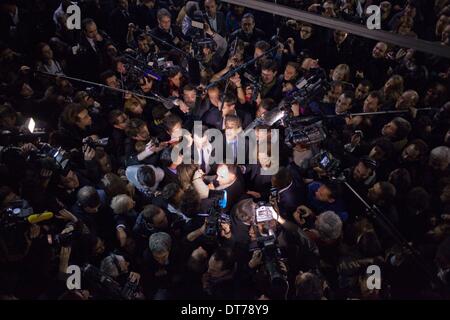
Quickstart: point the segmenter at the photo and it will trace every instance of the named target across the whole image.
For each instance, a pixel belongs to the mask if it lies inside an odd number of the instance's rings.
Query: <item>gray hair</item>
[[[447,163],[447,165],[450,161],[450,149],[446,146],[440,146],[433,149],[430,154],[430,158],[431,158],[440,162],[441,163]]]
[[[116,263],[115,259],[117,259],[113,253],[102,260],[100,267],[100,270],[109,276],[114,278],[119,276],[120,272]]]
[[[131,200],[132,202],[132,198],[125,194],[120,194],[112,198],[110,206],[115,214],[125,214],[128,210],[128,205]]]
[[[149,239],[149,248],[152,253],[155,252],[157,253],[165,251],[170,251],[172,241],[170,235],[164,232],[159,232],[151,235]]]
[[[323,240],[334,240],[338,239],[341,235],[342,231],[342,222],[339,216],[335,212],[331,211],[325,211],[318,216],[315,223],[315,229],[319,232],[320,236]]]

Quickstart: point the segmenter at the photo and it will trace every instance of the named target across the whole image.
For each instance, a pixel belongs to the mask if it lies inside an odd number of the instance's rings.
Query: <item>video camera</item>
[[[317,144],[323,141],[327,138],[327,135],[322,121],[315,122],[315,117],[312,117],[312,121],[308,121],[308,119],[302,118],[291,118],[286,121],[287,126],[285,130],[285,142],[287,146],[292,148],[298,144],[310,146],[310,145]]]
[[[272,283],[278,279],[286,280],[286,277],[280,267],[279,262],[281,259],[281,252],[277,245],[276,231],[271,223],[273,219],[274,208],[271,205],[264,202],[259,202],[256,208],[254,221],[255,221],[254,227],[257,234],[256,242],[250,248],[251,252],[260,249],[262,254],[264,265]],[[272,196],[276,196],[276,191],[272,190]]]
[[[220,234],[221,226],[221,222],[229,222],[229,217],[223,213],[223,209],[227,206],[227,194],[225,190],[210,190],[210,196],[213,202],[211,206],[208,211],[208,216],[206,219],[205,237],[211,240],[216,240]]]
[[[136,295],[137,295],[139,287],[138,283],[127,281],[123,287],[119,283],[96,267],[90,264],[88,264],[82,267],[82,274],[84,282],[91,293],[92,292],[98,299],[127,300],[133,300],[137,299]]]
[[[313,165],[317,166],[324,171],[325,171],[330,178],[335,178],[340,175],[340,167],[341,163],[340,160],[335,157],[328,151],[322,151],[313,157],[312,160]]]
[[[94,149],[95,149],[98,147],[103,147],[103,148],[107,146],[109,142],[109,138],[103,138],[96,140],[95,140],[90,137],[86,137],[83,141],[84,144]]]
[[[61,147],[57,148],[53,147],[49,144],[41,143],[37,150],[31,152],[27,159],[28,162],[36,163],[41,168],[47,169],[52,171],[57,172],[65,176],[69,172],[70,168],[70,155],[64,150]]]

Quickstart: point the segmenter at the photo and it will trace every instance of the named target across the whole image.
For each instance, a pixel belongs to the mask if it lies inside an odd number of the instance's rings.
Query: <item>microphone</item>
[[[243,77],[250,81],[250,82],[255,83],[257,82],[254,76],[251,74],[247,72],[244,72],[243,75]]]
[[[34,224],[51,219],[54,215],[53,212],[45,211],[47,212],[45,212],[38,214],[33,214],[27,217],[27,221],[32,224]]]
[[[149,69],[144,70],[134,65],[133,64],[133,68],[138,71],[144,73],[145,76],[148,76],[157,81],[161,81],[162,79],[162,77],[156,73]]]

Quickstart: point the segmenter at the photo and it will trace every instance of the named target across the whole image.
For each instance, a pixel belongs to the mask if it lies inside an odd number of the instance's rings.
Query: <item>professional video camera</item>
[[[285,144],[291,148],[298,144],[306,145],[310,145],[317,144],[325,140],[327,136],[322,120],[317,121],[317,117],[310,117],[302,118],[296,117],[298,118],[289,118],[285,120],[286,127],[285,130]]]
[[[256,242],[250,245],[250,251],[261,250],[265,268],[269,276],[272,283],[279,279],[286,280],[286,276],[280,267],[279,262],[281,260],[281,251],[277,246],[277,242],[275,226],[273,223],[273,214],[275,210],[270,204],[263,202],[259,202],[256,208],[254,222],[255,222],[254,226],[256,233]],[[274,191],[272,191],[273,196],[276,196]]]
[[[210,190],[210,196],[213,202],[211,206],[208,211],[208,217],[206,218],[206,222],[205,235],[208,239],[212,240],[216,240],[220,234],[221,226],[221,222],[229,222],[229,217],[223,213],[223,209],[227,206],[227,195],[226,191],[222,190],[221,191],[215,190]]]
[[[70,169],[70,155],[66,151],[59,147],[59,148],[52,147],[50,144],[40,143],[37,150],[31,152],[26,161],[37,163],[41,169],[42,168],[61,173],[63,175],[67,175]]]
[[[88,264],[82,267],[83,284],[86,284],[86,289],[87,289],[94,294],[94,296],[101,300],[105,299],[120,300],[133,300],[137,299],[137,295],[139,287],[138,283],[127,281],[123,287],[116,281],[106,274],[99,269],[92,265]]]

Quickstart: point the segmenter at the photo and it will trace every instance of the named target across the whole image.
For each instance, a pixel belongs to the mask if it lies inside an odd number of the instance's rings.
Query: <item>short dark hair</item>
[[[335,199],[335,200],[341,197],[342,193],[342,188],[340,184],[336,182],[328,180],[323,183],[326,187],[328,190],[329,188],[331,198]]]
[[[382,92],[380,91],[372,91],[367,95],[377,99],[378,101],[378,105],[382,105],[384,102],[384,97]]]
[[[127,136],[131,138],[136,137],[139,132],[140,128],[146,124],[144,121],[138,118],[134,118],[129,120],[125,133]]]
[[[411,125],[409,121],[401,117],[397,117],[392,120],[392,122],[396,125],[397,129],[397,130],[395,134],[395,137],[399,139],[403,139],[407,137],[411,131]]]
[[[362,79],[362,80],[358,82],[358,85],[361,85],[365,87],[369,87],[369,91],[370,89],[371,91],[372,85],[371,81],[366,79]]]
[[[81,104],[75,103],[71,103],[65,107],[61,115],[61,119],[66,123],[70,125],[74,125],[80,120],[78,116],[82,111],[87,110],[87,108]]]
[[[123,111],[118,109],[113,109],[115,110],[110,111],[108,115],[108,123],[109,121],[110,125],[114,125],[118,124],[118,123],[117,119],[122,115],[125,113]]]
[[[251,18],[254,22],[255,20],[254,15],[251,13],[247,13],[243,15],[242,19],[244,19]]]
[[[95,23],[95,21],[91,18],[87,18],[83,20],[81,24],[83,32],[84,31],[86,31],[87,26],[93,23]]]
[[[170,132],[177,124],[182,124],[182,119],[178,116],[174,114],[172,114],[164,118],[163,123],[165,129]]]
[[[261,65],[261,70],[269,70],[273,72],[277,72],[278,70],[278,65],[276,61],[269,59],[265,60],[264,60]]]
[[[236,104],[237,103],[237,99],[235,95],[232,93],[227,93],[223,98],[224,103],[232,104]]]
[[[260,107],[268,111],[272,110],[276,105],[274,99],[270,98],[265,98],[261,100]]]
[[[266,51],[270,49],[270,44],[267,42],[263,40],[259,40],[261,41],[257,41],[255,45],[255,49],[257,48],[263,51]]]
[[[386,181],[380,181],[379,184],[381,191],[381,196],[380,201],[385,204],[390,204],[394,201],[396,194],[396,190],[395,186],[391,183]]]
[[[216,251],[211,255],[213,256],[214,260],[222,262],[222,271],[227,270],[233,270],[235,265],[235,261],[233,253],[231,249],[232,248],[228,248],[223,247],[216,249]]]
[[[148,205],[146,205],[140,213],[147,222],[152,223],[155,216],[156,216],[162,212],[164,213],[164,210],[157,206],[150,204]]]
[[[417,150],[419,151],[421,159],[422,157],[422,160],[427,153],[428,153],[429,149],[428,145],[424,140],[420,139],[416,139],[412,141],[407,145],[414,145]]]
[[[242,127],[242,123],[240,118],[236,115],[228,115],[226,116],[225,117],[225,123],[229,121],[232,122],[236,123],[238,127]]]
[[[408,192],[412,184],[412,181],[410,173],[407,169],[403,168],[400,168],[393,170],[389,178],[389,180],[396,188],[399,192]]]
[[[431,197],[430,195],[424,188],[420,187],[416,187],[410,191],[409,192],[406,199],[407,206],[410,210],[412,214],[416,214],[418,212],[422,212],[428,209],[429,209]]]
[[[296,300],[320,300],[323,296],[323,285],[321,280],[316,274],[308,272],[309,273],[304,273],[296,279],[295,283],[296,291]]]
[[[394,147],[393,142],[386,138],[379,138],[375,140],[373,144],[373,147],[377,146],[378,147],[385,153],[387,159],[388,159],[393,155],[394,151]]]
[[[347,90],[343,92],[344,97],[347,98],[351,99],[353,102],[354,98],[354,92],[349,90]]]
[[[183,87],[183,91],[196,91],[196,88],[191,84],[187,84]]]
[[[285,167],[281,167],[278,171],[273,177],[274,181],[275,181],[279,188],[284,188],[288,186],[293,180],[290,170]]]
[[[153,187],[155,184],[156,176],[155,178],[155,173],[152,167],[145,165],[140,167],[137,171],[137,180],[143,185],[149,187]]]
[[[77,194],[77,200],[79,204],[82,208],[94,208],[100,205],[100,199],[99,195],[97,191],[94,187],[90,186],[85,186],[80,189]]]
[[[106,84],[106,80],[112,77],[117,75],[111,70],[108,70],[104,71],[104,72],[100,74],[100,78],[103,83]]]

